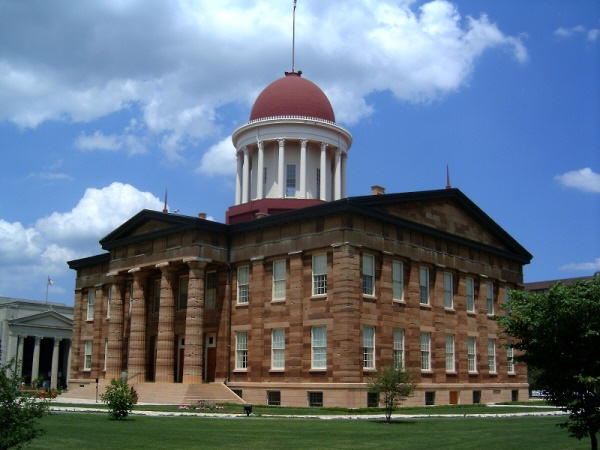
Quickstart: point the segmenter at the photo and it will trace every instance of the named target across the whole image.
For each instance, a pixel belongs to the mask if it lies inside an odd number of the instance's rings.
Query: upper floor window
[[[375,369],[375,327],[363,327],[363,369]]]
[[[393,300],[404,301],[404,293],[403,270],[403,263],[400,261],[392,261],[392,296]]]
[[[375,267],[374,256],[369,254],[362,254],[362,278],[363,294],[365,295],[374,296],[374,291]]]
[[[217,276],[216,272],[207,272],[205,280],[205,309],[214,309],[216,305],[216,294],[217,296],[216,287],[216,280]]]
[[[452,273],[448,272],[444,272],[443,275],[444,302],[444,307],[449,309],[453,309],[453,277]]]
[[[467,350],[468,368],[468,372],[475,373],[477,372],[476,353],[476,337],[468,337],[467,342]]]
[[[404,330],[398,329],[393,331],[393,348],[394,368],[404,370],[405,366],[404,345],[404,339],[405,335]]]
[[[429,268],[425,267],[420,267],[419,272],[420,299],[420,304],[429,304]]]
[[[188,292],[188,280],[189,280],[188,276],[180,276],[178,286],[178,299],[177,306],[179,310],[183,310],[187,308]]]
[[[271,354],[271,369],[282,370],[285,368],[285,329],[273,329],[272,332],[271,347],[272,345]]]
[[[95,289],[91,288],[87,291],[87,309],[86,320],[90,321],[94,319],[94,314],[95,300],[96,294]]]
[[[465,278],[466,292],[466,308],[468,312],[475,312],[475,299],[474,278]]]
[[[445,347],[446,365],[446,372],[455,372],[455,341],[453,335],[446,335]]]
[[[496,340],[494,339],[488,339],[488,368],[490,373],[496,373]]]
[[[494,290],[493,283],[491,282],[487,282],[486,285],[486,310],[487,314],[494,314]]]
[[[321,254],[313,255],[312,258],[312,295],[322,295],[327,294],[327,256],[326,252]]]
[[[272,300],[281,300],[285,299],[286,295],[286,260],[284,259],[273,261],[273,272],[272,295]]]
[[[292,164],[287,165],[286,188],[286,197],[296,197],[296,165]]]
[[[431,333],[427,332],[420,333],[420,340],[421,362],[421,370],[426,371],[431,371]]]
[[[247,265],[237,267],[237,304],[247,304],[249,299],[249,266]]]
[[[311,369],[326,369],[327,365],[327,334],[326,327],[322,326],[312,327],[311,332]]]
[[[247,369],[248,365],[248,332],[236,332],[236,342],[235,353],[236,357],[235,362],[235,369],[239,370],[243,370]]]

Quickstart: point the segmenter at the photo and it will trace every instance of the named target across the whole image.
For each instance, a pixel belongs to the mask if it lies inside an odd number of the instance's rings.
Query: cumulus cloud
[[[557,175],[554,178],[559,182],[565,186],[588,192],[600,193],[600,174],[596,173],[589,167],[578,170],[570,171],[563,174]]]
[[[591,262],[573,263],[567,264],[560,267],[560,270],[569,271],[592,272],[600,271],[600,258],[596,258],[595,260]]]
[[[236,168],[236,153],[232,143],[231,136],[228,136],[212,146],[203,155],[199,166],[197,170],[199,173],[211,176],[216,175],[228,175],[235,174]]]
[[[132,134],[118,135],[115,134],[107,135],[98,130],[91,134],[82,133],[75,141],[74,146],[78,149],[84,151],[124,151],[131,155],[146,153],[146,147],[141,138]]]
[[[28,283],[33,279],[52,274],[56,276],[67,273],[66,261],[101,252],[97,244],[98,240],[143,208],[160,210],[162,205],[160,200],[149,192],[143,192],[128,184],[115,182],[101,189],[88,188],[75,207],[66,212],[55,212],[38,220],[31,227],[18,222],[9,222],[0,218],[0,290],[5,289],[17,283]]]
[[[588,41],[595,41],[600,35],[600,29],[594,28],[589,29],[581,25],[577,25],[572,27],[559,27],[554,31],[554,35],[561,38],[566,38],[578,35],[585,36]]]
[[[149,134],[162,148],[169,159],[178,159],[189,144],[224,133],[220,109],[232,103],[249,104],[266,84],[289,69],[290,35],[290,4],[281,1],[209,0],[139,0],[94,2],[6,0],[0,20],[0,111],[0,120],[8,120],[22,127],[35,127],[48,120],[87,122],[127,109],[136,115],[143,127],[132,135]],[[352,2],[327,2],[305,0],[297,12],[297,65],[332,97],[338,120],[349,125],[374,112],[366,97],[373,92],[388,91],[401,101],[429,102],[456,91],[468,81],[481,54],[495,48],[507,50],[518,61],[525,61],[528,54],[519,37],[506,35],[487,16],[463,17],[451,1],[435,0],[424,2],[381,0],[359,0]],[[75,144],[82,150],[141,152],[141,148],[127,142],[127,132],[115,135],[98,131],[80,136]]]

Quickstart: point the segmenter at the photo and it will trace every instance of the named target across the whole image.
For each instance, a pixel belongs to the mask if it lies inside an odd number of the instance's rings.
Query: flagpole
[[[49,281],[50,279],[48,275],[46,286],[46,290],[45,301],[46,305],[48,302],[48,293],[49,283],[50,285]]]

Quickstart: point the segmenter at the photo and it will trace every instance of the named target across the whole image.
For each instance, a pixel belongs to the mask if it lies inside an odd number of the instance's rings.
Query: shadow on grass
[[[374,420],[369,420],[369,422],[378,424],[389,425],[416,425],[418,421],[414,420],[398,419],[393,419],[389,422],[384,419],[372,419]]]

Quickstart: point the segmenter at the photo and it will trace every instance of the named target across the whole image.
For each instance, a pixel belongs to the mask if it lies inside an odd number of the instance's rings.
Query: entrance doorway
[[[215,378],[216,366],[216,333],[208,333],[205,335],[204,358],[204,382],[214,382]]]
[[[449,394],[449,402],[451,405],[455,405],[458,404],[458,391],[450,391]]]

